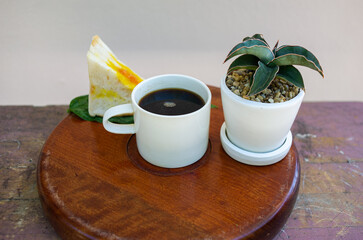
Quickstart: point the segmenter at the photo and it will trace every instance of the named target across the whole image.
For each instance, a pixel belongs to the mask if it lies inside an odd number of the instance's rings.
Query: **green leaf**
[[[273,60],[274,56],[270,49],[266,45],[264,42],[258,39],[250,39],[236,45],[229,53],[226,58],[224,62],[225,62],[231,58],[238,55],[243,55],[248,54],[253,55],[257,57],[262,61],[267,64],[269,62]]]
[[[262,34],[255,34],[251,37],[254,39],[258,39],[264,42],[265,42],[266,46],[268,46],[269,48],[269,46],[266,40],[264,39]]]
[[[217,109],[219,107],[213,104],[211,104],[211,107],[212,109],[215,108]]]
[[[71,101],[69,107],[68,112],[72,112],[73,113],[82,119],[88,121],[92,121],[102,123],[103,118],[99,116],[97,116],[93,117],[89,115],[88,108],[88,95],[84,95],[75,98]],[[133,123],[133,116],[122,116],[120,117],[114,117],[110,118],[110,121],[114,123],[125,124],[129,124]]]
[[[279,66],[294,65],[299,65],[307,67],[317,71],[324,77],[323,71],[317,59],[311,52],[304,48],[299,46],[291,46],[285,45],[277,49],[275,59],[270,62],[274,63]]]
[[[262,41],[257,39],[253,39],[249,37],[246,38],[250,38],[246,40],[242,40],[244,41],[240,43],[233,47],[231,51],[227,54],[229,55],[231,54],[238,49],[245,46],[245,47],[249,47],[255,45],[268,46]]]
[[[274,55],[276,55],[276,51],[279,43],[279,40],[278,40],[275,45],[272,52],[273,52]]]
[[[239,57],[234,60],[229,67],[228,71],[227,72],[229,73],[236,70],[241,69],[256,70],[258,66],[259,57],[258,59],[257,57],[252,55],[247,54]]]
[[[262,41],[266,44],[265,45],[269,47],[269,46],[266,40],[264,39],[262,34],[255,34],[251,37],[245,37],[243,40],[243,42],[251,39],[257,39]]]
[[[250,96],[254,95],[262,91],[267,88],[275,77],[279,69],[279,66],[274,66],[270,67],[264,64],[264,63],[260,61],[258,62],[259,66],[253,76],[253,78],[250,91],[248,94]]]
[[[302,76],[298,69],[292,66],[281,66],[277,74],[277,77],[281,78],[291,83],[300,88],[304,89],[304,84]]]

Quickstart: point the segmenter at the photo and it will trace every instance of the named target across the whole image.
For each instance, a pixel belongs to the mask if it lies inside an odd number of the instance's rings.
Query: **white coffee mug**
[[[150,163],[160,167],[171,168],[183,167],[192,164],[200,159],[205,153],[208,147],[211,101],[211,93],[208,87],[201,81],[188,76],[173,74],[167,74],[153,77],[145,80],[138,84],[134,89],[131,95],[131,104],[125,104],[116,106],[109,109],[105,112],[103,119],[103,125],[106,130],[113,133],[122,134],[131,134],[136,133],[136,139],[138,151],[143,158]],[[179,115],[164,115],[152,113],[143,109],[139,105],[140,100],[149,93],[163,89],[169,89],[171,88],[182,89],[190,91],[200,96],[205,102],[204,106],[198,110],[187,114]],[[109,121],[112,116],[134,114],[134,124],[116,124]]]

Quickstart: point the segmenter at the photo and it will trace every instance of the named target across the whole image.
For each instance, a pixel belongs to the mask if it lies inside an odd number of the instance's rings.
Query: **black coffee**
[[[162,89],[150,93],[143,97],[139,102],[139,106],[144,109],[148,111],[156,114],[165,115],[178,115],[187,114],[195,111],[203,107],[205,103],[203,99],[198,95],[190,91],[182,89]]]

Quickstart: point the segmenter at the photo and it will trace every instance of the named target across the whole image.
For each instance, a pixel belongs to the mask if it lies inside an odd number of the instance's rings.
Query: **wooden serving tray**
[[[245,165],[230,158],[224,151],[221,145],[219,131],[224,120],[219,88],[210,87],[213,95],[212,103],[218,107],[211,110],[210,141],[209,147],[204,157],[193,165],[177,169],[167,169],[156,167],[144,161],[138,153],[134,135],[118,135],[107,132],[100,123],[84,121],[70,113],[55,129],[46,142],[40,154],[37,172],[38,191],[45,214],[59,235],[65,239],[271,239],[280,231],[290,214],[297,196],[300,176],[300,168],[297,151],[294,145],[283,160],[273,165],[261,167]]]

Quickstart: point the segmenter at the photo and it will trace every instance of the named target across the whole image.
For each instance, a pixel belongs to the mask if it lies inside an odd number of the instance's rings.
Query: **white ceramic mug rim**
[[[221,82],[221,90],[225,90],[224,91],[228,96],[232,98],[233,101],[243,104],[246,104],[251,105],[257,107],[272,109],[273,108],[278,108],[293,104],[300,101],[304,97],[305,93],[303,89],[300,89],[300,91],[298,95],[297,95],[293,98],[289,100],[284,102],[274,103],[273,104],[269,103],[265,103],[248,100],[236,95],[227,87],[225,79],[227,79],[226,78],[225,74]]]
[[[211,99],[211,94],[210,90],[205,83],[193,77],[185,75],[179,74],[165,74],[161,75],[158,75],[147,79],[139,83],[133,90],[131,94],[131,99],[132,103],[136,106],[138,110],[147,114],[158,117],[163,118],[181,118],[197,114],[201,111],[202,111],[207,107],[210,105]],[[207,93],[207,100],[203,106],[203,107],[197,110],[190,113],[179,115],[165,115],[157,114],[147,111],[139,106],[139,102],[138,104],[135,99],[135,94],[142,85],[147,81],[155,81],[155,79],[162,77],[166,77],[164,76],[176,77],[180,77],[187,78],[200,84]],[[192,90],[188,90],[191,91],[200,96],[200,94]],[[159,88],[161,89],[156,89],[155,91],[161,90],[167,88]]]

